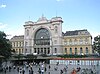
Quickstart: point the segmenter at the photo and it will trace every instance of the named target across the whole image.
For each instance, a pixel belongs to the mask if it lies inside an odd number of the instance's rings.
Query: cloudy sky
[[[0,0],[0,31],[4,31],[6,34],[10,35],[9,38],[15,35],[23,35],[24,33],[24,29],[23,24],[24,26],[25,21],[31,20],[33,21],[37,21],[42,15],[43,14],[47,19],[51,19],[53,17],[58,16],[62,17],[62,18],[64,22],[62,28],[64,33],[66,31],[78,30],[87,29],[91,34],[94,37],[98,35],[100,35],[100,0]]]

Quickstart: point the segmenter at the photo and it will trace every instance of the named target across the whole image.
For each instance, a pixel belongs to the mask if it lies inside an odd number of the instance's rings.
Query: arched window
[[[80,41],[80,44],[83,44],[83,39],[81,37],[79,41]]]
[[[88,40],[89,39],[85,38],[85,44],[88,44]]]
[[[27,49],[25,49],[25,53],[27,53]]]
[[[55,53],[57,53],[57,48],[55,48]]]
[[[57,44],[57,40],[54,40],[54,43]]]
[[[24,53],[23,49],[22,48],[22,53]]]
[[[65,52],[67,55],[67,48],[65,48]]]
[[[26,36],[30,35],[29,34],[29,30],[26,30]]]
[[[29,45],[28,44],[28,42],[25,42],[25,46]]]
[[[80,49],[80,54],[84,53],[83,52],[82,46]]]
[[[50,49],[48,47],[48,55],[50,53]]]
[[[74,44],[77,44],[77,39],[75,39],[74,42]]]
[[[13,49],[13,53],[16,53],[16,51],[17,50]]]
[[[16,49],[16,53],[18,53],[18,49]]]
[[[55,26],[55,33],[58,33],[58,28],[59,27]]]
[[[70,46],[72,44],[72,40],[70,38],[69,42]]]
[[[19,42],[19,46],[21,47],[21,42]]]
[[[86,47],[86,54],[88,54],[88,47]]]
[[[70,54],[72,54],[72,48],[70,48]]]
[[[15,42],[13,42],[13,47],[15,47]]]
[[[64,41],[64,45],[67,45],[67,41],[68,40]]]
[[[41,48],[41,54],[43,54],[43,48]]]
[[[77,54],[77,48],[75,48],[75,54]]]
[[[41,53],[40,52],[38,47],[38,49],[37,54]]]
[[[12,47],[16,46],[15,45],[13,41],[12,43]]]
[[[19,54],[21,54],[21,49],[19,49]]]
[[[46,48],[44,48],[44,54],[46,54]]]
[[[44,28],[42,28],[38,30],[37,31],[34,38],[34,44],[37,45],[50,45],[50,35],[48,30]]]
[[[34,48],[34,53],[36,53],[36,48]]]

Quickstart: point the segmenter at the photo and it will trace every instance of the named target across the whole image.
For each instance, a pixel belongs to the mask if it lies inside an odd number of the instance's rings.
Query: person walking
[[[46,73],[47,69],[47,68],[45,67],[44,69]]]
[[[41,74],[44,74],[44,69],[42,69],[41,72]]]
[[[6,74],[6,66],[4,69],[5,74]]]
[[[29,74],[33,74],[33,71],[32,66],[29,71]]]
[[[22,74],[22,68],[19,69],[19,74]]]
[[[23,67],[22,72],[22,74],[25,74],[25,71]]]
[[[50,66],[49,64],[49,71],[51,67]]]
[[[38,72],[40,74],[41,74],[41,69],[39,67]]]

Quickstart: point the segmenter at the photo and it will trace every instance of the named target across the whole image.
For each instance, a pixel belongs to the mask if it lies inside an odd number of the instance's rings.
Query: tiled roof
[[[70,31],[66,31],[65,33],[61,33],[64,35],[62,36],[66,36],[79,35],[86,35],[90,33],[85,29],[84,30],[80,30]]]
[[[24,39],[24,35],[20,35],[18,36],[14,36],[10,39],[13,40],[14,39],[18,39],[18,38],[20,39]]]

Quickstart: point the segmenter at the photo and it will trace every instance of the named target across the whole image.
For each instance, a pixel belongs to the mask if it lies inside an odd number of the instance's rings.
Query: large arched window
[[[37,45],[50,45],[50,35],[48,30],[44,28],[40,28],[42,29],[37,30],[34,38],[34,44]]]

